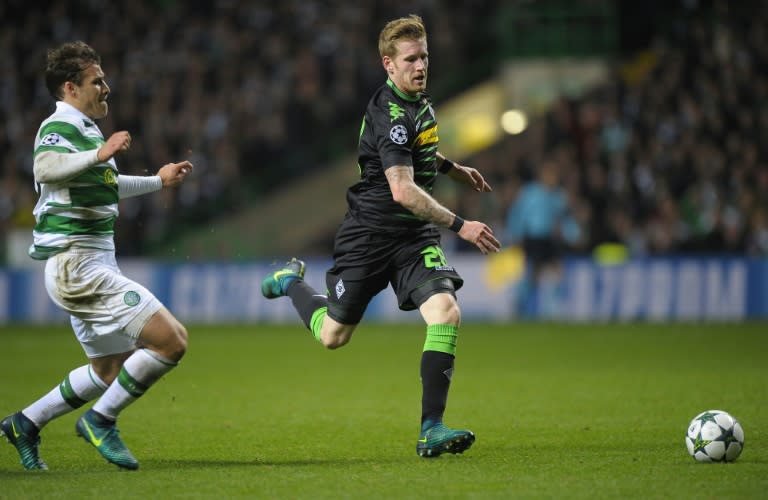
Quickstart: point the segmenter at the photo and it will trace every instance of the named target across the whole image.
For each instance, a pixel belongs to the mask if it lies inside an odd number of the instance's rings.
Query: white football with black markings
[[[689,454],[699,462],[732,462],[738,458],[744,448],[744,432],[740,423],[727,412],[720,410],[708,410],[697,415],[689,424],[685,440]]]

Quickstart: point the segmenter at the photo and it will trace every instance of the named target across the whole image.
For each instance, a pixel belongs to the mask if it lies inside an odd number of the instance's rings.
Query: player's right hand
[[[130,147],[131,143],[131,137],[129,132],[125,131],[120,131],[112,134],[102,147],[97,151],[97,157],[100,162],[108,161],[110,159],[116,154],[123,151],[127,151]]]
[[[479,221],[472,221],[466,220],[457,235],[466,241],[475,245],[484,255],[492,252],[494,253],[499,251],[501,247],[500,241],[495,237],[491,228],[485,224]]]

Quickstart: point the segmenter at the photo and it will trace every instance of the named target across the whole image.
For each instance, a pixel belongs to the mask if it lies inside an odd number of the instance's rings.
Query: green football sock
[[[322,307],[314,311],[311,318],[310,323],[310,330],[316,340],[321,341],[320,335],[323,322],[327,314],[327,307]]]

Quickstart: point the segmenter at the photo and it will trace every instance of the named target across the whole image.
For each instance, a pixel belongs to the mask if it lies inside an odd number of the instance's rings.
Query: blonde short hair
[[[420,16],[412,14],[410,16],[396,19],[388,22],[381,31],[378,45],[381,58],[385,56],[393,57],[397,53],[396,44],[400,39],[410,40],[417,40],[426,39],[427,35],[423,22]]]

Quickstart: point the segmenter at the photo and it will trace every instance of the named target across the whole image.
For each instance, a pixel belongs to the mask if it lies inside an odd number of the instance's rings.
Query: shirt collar
[[[400,90],[394,83],[391,79],[387,78],[386,84],[401,98],[405,100],[410,102],[414,102],[418,101],[421,97],[421,93],[416,96],[412,96],[405,93]]]
[[[56,102],[56,112],[72,115],[77,118],[80,118],[86,126],[91,127],[96,126],[95,122],[89,117],[81,111],[76,108],[68,103],[60,100]]]

